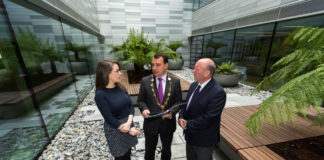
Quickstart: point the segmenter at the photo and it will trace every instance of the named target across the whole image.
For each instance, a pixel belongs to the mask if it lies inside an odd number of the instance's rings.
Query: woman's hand
[[[142,133],[137,129],[135,127],[131,127],[133,128],[130,128],[129,134],[133,136],[136,136]]]
[[[125,124],[126,123],[122,124],[118,127],[118,130],[124,133],[128,133],[129,131],[129,126],[127,130],[127,125],[125,129]]]
[[[127,123],[127,122],[123,124],[122,124],[124,129],[128,131],[130,130],[131,123]]]

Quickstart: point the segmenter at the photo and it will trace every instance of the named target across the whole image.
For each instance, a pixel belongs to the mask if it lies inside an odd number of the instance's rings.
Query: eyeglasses
[[[117,73],[122,71],[118,70],[112,70],[113,72],[117,72]]]

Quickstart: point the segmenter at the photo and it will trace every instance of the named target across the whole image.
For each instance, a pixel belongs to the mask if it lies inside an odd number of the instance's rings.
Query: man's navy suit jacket
[[[226,94],[222,86],[216,82],[212,77],[211,79],[201,91],[192,103],[190,107],[186,110],[187,105],[183,107],[178,117],[187,120],[187,128],[188,129],[184,130],[185,138],[188,144],[199,146],[212,146],[217,144],[220,140],[220,126],[221,114],[226,102]],[[186,99],[187,104],[191,95],[194,91],[198,84],[198,82],[193,82],[190,87]]]

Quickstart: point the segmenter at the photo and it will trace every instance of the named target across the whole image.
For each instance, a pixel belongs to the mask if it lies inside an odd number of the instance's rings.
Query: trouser
[[[155,134],[144,132],[145,136],[145,160],[154,160],[155,158],[155,154],[156,146],[158,141],[158,137],[160,134],[160,138],[162,143],[161,160],[170,160],[171,158],[171,145],[173,136],[173,132],[169,132],[161,134],[157,133]]]
[[[209,147],[205,147],[199,146],[191,145],[187,143],[186,146],[186,152],[187,160],[212,160],[212,155],[214,147],[214,146]]]

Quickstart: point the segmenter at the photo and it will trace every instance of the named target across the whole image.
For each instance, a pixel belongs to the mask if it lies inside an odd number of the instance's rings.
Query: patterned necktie
[[[163,79],[162,78],[158,78],[159,82],[158,89],[158,93],[160,104],[162,104],[163,98],[163,92],[162,81]]]
[[[192,104],[192,103],[199,93],[200,87],[201,87],[199,84],[198,86],[194,92],[192,96],[191,100],[186,110],[188,110]]]

